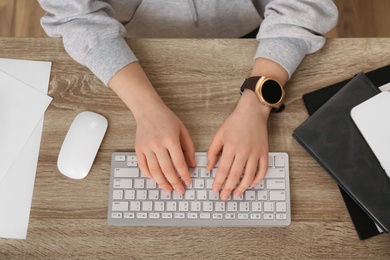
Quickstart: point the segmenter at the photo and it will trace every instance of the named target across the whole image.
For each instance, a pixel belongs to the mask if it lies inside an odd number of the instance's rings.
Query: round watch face
[[[282,89],[278,82],[277,82],[273,80],[266,80],[263,84],[261,88],[261,92],[263,99],[267,102],[271,104],[275,104],[279,102],[282,97]]]

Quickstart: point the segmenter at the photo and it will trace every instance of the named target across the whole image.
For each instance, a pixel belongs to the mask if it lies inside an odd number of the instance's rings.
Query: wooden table
[[[53,62],[49,91],[49,95],[54,98],[46,113],[27,239],[23,240],[0,239],[0,259],[66,258],[139,259],[249,259],[272,258],[349,258],[390,259],[390,235],[384,234],[363,241],[359,240],[336,183],[291,136],[293,130],[305,120],[308,116],[301,98],[303,94],[350,77],[360,71],[368,71],[390,63],[390,38],[366,39],[332,39],[317,53],[307,56],[286,87],[287,95],[285,112],[271,115],[269,123],[269,139],[270,151],[287,151],[290,157],[292,224],[285,228],[174,227],[116,227],[107,225],[107,208],[109,184],[110,156],[115,151],[133,151],[136,125],[130,112],[113,92],[107,88],[87,69],[73,61],[64,51],[61,40],[56,39],[0,38],[0,57],[49,61]],[[167,40],[130,40],[129,44],[137,55],[155,87],[166,103],[184,122],[192,135],[196,150],[207,151],[211,138],[224,119],[231,113],[240,97],[238,89],[244,78],[249,75],[257,41],[237,39],[227,40]],[[91,172],[84,180],[72,180],[61,175],[56,168],[57,157],[64,137],[74,117],[80,112],[86,110],[95,111],[105,116],[109,122],[108,130]]]

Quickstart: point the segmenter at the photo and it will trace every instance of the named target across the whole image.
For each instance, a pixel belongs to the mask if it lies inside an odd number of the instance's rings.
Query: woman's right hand
[[[187,166],[196,167],[195,156],[195,151],[193,143],[189,133],[186,127],[180,120],[169,108],[165,106],[153,109],[153,112],[146,113],[141,117],[137,119],[137,127],[135,148],[140,169],[148,177],[154,179],[165,192],[170,193],[174,189],[179,195],[183,195],[185,191],[183,183],[187,186],[191,185],[192,180]],[[181,182],[178,176],[178,174],[181,178]]]
[[[187,129],[177,116],[166,106],[153,87],[142,68],[137,61],[126,66],[114,75],[107,85],[118,95],[131,111],[135,118],[137,125],[135,148],[140,169],[148,177],[154,179],[163,190],[169,193],[174,189],[180,195],[184,194],[185,189],[183,183],[187,186],[191,184],[191,180],[188,166],[194,167],[196,166],[194,145]],[[182,180],[180,182],[179,175]]]

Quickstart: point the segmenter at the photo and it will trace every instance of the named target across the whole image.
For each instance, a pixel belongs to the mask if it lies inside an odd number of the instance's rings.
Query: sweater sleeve
[[[51,37],[62,37],[65,49],[72,58],[81,64],[87,66],[103,83],[107,85],[109,81],[118,71],[131,62],[137,61],[136,57],[127,44],[124,39],[125,27],[113,17],[113,11],[111,7],[108,3],[102,1],[86,0],[81,1],[77,0],[56,1],[50,0],[39,0],[40,5],[46,11],[45,15],[41,18],[41,24],[46,33]]]
[[[265,8],[264,19],[260,27],[257,38],[260,42],[254,58],[262,57],[267,58],[276,62],[286,69],[290,78],[298,66],[306,55],[317,51],[322,48],[325,43],[325,39],[324,35],[337,24],[338,16],[338,10],[332,0],[323,0],[319,1],[313,0],[271,0]]]

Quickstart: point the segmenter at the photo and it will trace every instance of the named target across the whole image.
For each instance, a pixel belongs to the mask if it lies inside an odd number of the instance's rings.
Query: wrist
[[[113,78],[109,81],[108,85],[118,96],[132,112],[136,120],[143,117],[147,114],[157,110],[165,106],[163,101],[153,87],[147,76],[138,62],[129,64],[115,74]]]
[[[261,103],[254,92],[250,90],[245,90],[242,94],[241,98],[238,104],[237,109],[242,110],[248,113],[252,113],[255,118],[261,118],[267,120],[269,116],[271,109],[271,108]]]

